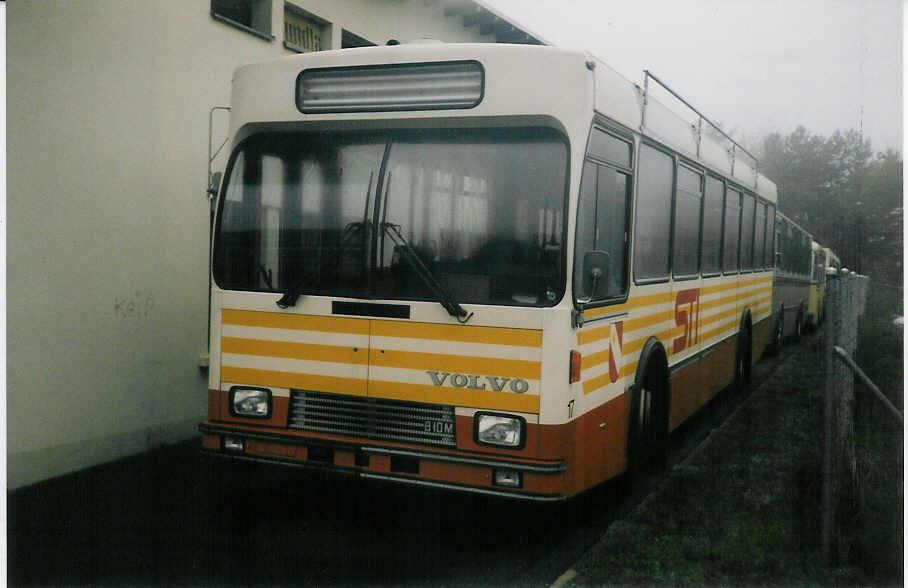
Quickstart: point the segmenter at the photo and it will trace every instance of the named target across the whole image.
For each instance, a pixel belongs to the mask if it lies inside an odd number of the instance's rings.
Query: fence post
[[[855,446],[854,411],[854,375],[845,363],[833,356],[833,361],[839,394],[837,411],[836,452],[835,458],[838,463],[836,478],[836,516],[835,533],[838,540],[838,561],[846,561],[848,554],[848,538],[851,534],[846,531],[856,510],[857,494],[857,470]],[[853,273],[845,277],[842,283],[842,295],[839,310],[843,318],[842,325],[844,329],[839,335],[840,346],[847,350],[850,355],[854,355],[856,346],[858,308],[857,291],[861,280]]]
[[[822,501],[822,523],[821,540],[824,559],[830,563],[833,557],[832,544],[835,523],[834,506],[836,502],[835,481],[835,462],[833,458],[835,443],[834,435],[836,428],[836,408],[838,401],[836,386],[834,359],[832,351],[836,343],[836,337],[841,319],[840,314],[840,277],[829,275],[827,279],[826,309],[827,319],[824,325],[824,400],[824,447]]]

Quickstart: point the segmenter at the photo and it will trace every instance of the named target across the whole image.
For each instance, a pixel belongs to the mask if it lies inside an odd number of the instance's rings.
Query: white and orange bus
[[[730,383],[747,384],[751,367],[772,337],[773,244],[776,190],[741,148],[717,132],[704,133],[702,114],[692,124],[588,54],[547,46],[422,44],[317,52],[241,67],[235,72],[230,119],[231,152],[218,198],[212,259],[209,415],[200,427],[204,452],[232,458],[328,469],[374,479],[534,500],[561,500],[663,455],[669,433]]]

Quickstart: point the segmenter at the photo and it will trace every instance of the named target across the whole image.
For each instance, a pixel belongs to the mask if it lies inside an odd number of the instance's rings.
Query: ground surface
[[[610,527],[598,543],[563,577],[567,585],[580,586],[653,584],[724,585],[902,585],[901,554],[902,487],[891,479],[892,487],[875,488],[876,479],[866,484],[864,504],[848,514],[863,520],[846,539],[852,546],[849,560],[831,567],[823,560],[821,546],[821,471],[823,444],[823,363],[821,337],[814,335],[802,343],[801,347],[753,392],[748,401],[670,472],[644,500]],[[891,426],[874,428],[874,433],[887,435],[876,449],[859,448],[859,462],[869,460],[879,469],[901,476],[901,429],[879,408],[875,417]],[[886,500],[872,498],[885,491]],[[865,395],[863,404],[873,404]]]

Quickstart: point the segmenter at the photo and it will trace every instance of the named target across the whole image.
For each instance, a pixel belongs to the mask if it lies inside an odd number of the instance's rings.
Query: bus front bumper
[[[358,442],[299,434],[290,434],[205,421],[198,426],[202,436],[201,450],[203,454],[230,459],[260,462],[331,471],[363,478],[531,501],[560,501],[567,498],[565,491],[566,466],[564,461],[543,461],[502,459],[497,456],[479,456],[457,452],[444,452],[431,449],[384,445],[368,441]]]

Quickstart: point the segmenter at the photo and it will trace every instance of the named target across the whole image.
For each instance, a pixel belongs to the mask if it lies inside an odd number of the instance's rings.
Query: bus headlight
[[[254,418],[269,418],[271,414],[271,390],[260,388],[234,387],[230,391],[230,399],[229,406],[231,415],[239,417]]]
[[[474,417],[474,439],[479,444],[516,449],[523,448],[525,441],[526,422],[523,418],[511,415],[478,412]]]

